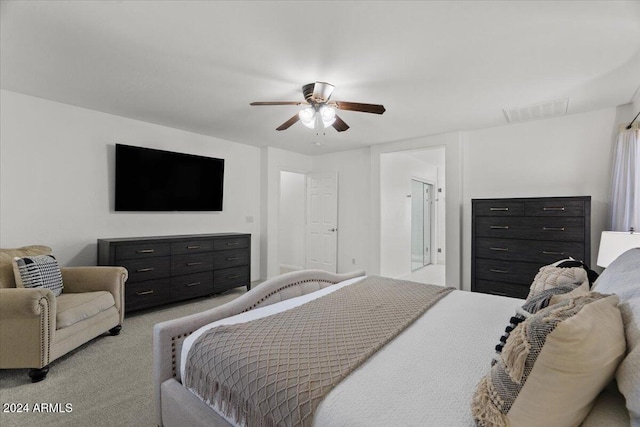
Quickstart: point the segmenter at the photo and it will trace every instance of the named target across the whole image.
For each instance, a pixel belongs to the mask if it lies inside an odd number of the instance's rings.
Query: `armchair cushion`
[[[55,296],[59,296],[63,290],[63,281],[59,265],[53,255],[35,255],[37,256],[17,257],[13,259],[13,265],[16,287],[31,288],[44,288],[49,289],[53,292]]]
[[[56,330],[59,330],[91,317],[114,306],[115,304],[113,296],[110,292],[104,291],[99,291],[95,292],[75,293],[64,293],[56,298],[57,305],[56,320]]]
[[[0,288],[15,288],[16,284],[13,270],[12,261],[14,257],[20,257],[51,254],[52,251],[50,247],[39,245],[32,245],[14,249],[0,249]]]

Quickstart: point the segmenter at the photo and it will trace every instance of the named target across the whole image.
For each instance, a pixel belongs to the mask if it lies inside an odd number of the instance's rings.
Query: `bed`
[[[381,426],[396,425],[419,426],[476,426],[470,407],[477,385],[489,372],[496,344],[509,321],[524,300],[455,290],[448,290],[404,329],[354,369],[323,396],[310,419],[303,425],[326,426]],[[163,426],[238,426],[238,420],[225,409],[225,403],[217,403],[198,396],[184,384],[189,347],[202,340],[202,327],[209,324],[223,328],[290,311],[296,306],[308,306],[320,296],[338,293],[370,279],[362,272],[339,274],[308,270],[283,275],[267,281],[231,302],[212,310],[154,325],[154,359],[153,374],[157,424]],[[627,347],[620,358],[626,357],[623,386],[610,382],[586,410],[588,414],[582,425],[587,427],[602,425],[640,426],[640,420],[633,411],[638,409],[636,382],[625,380],[637,367],[640,350],[631,348],[629,341],[637,342],[637,326],[640,322],[628,309],[625,322],[636,325],[636,329],[627,332]],[[596,283],[595,290],[604,293],[613,293],[621,280],[621,299],[634,301],[635,308],[640,300],[636,291],[640,282],[640,248],[627,252],[624,262],[612,264]],[[247,425],[270,425],[251,421]]]

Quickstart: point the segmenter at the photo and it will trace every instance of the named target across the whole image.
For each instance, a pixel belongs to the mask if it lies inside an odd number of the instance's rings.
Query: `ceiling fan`
[[[317,82],[304,85],[302,89],[305,101],[282,101],[260,102],[253,102],[249,105],[256,106],[281,105],[307,105],[310,107],[305,108],[275,129],[281,131],[287,129],[300,120],[302,124],[309,128],[326,127],[332,126],[339,132],[347,131],[349,127],[341,118],[336,115],[336,110],[355,111],[379,114],[383,114],[385,111],[384,105],[359,103],[340,101],[332,101],[330,98],[335,86],[325,82]]]

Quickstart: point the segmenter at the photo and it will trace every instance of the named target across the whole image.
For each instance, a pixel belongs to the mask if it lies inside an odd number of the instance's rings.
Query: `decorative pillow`
[[[579,286],[585,283],[589,286],[589,279],[587,273],[583,267],[562,267],[550,265],[541,267],[536,275],[530,288],[530,291],[527,297],[527,300],[535,296],[542,291],[562,285],[571,284],[569,285]]]
[[[50,289],[56,297],[61,294],[63,289],[62,275],[58,264],[55,258],[51,255],[38,255],[33,257],[13,258],[14,273],[17,287],[32,288],[41,288]]]
[[[16,286],[12,264],[13,258],[16,257],[20,257],[51,254],[52,250],[50,247],[39,245],[33,245],[12,249],[0,249],[0,288],[15,288]]]
[[[526,319],[540,310],[563,300],[585,295],[589,293],[589,289],[588,284],[584,284],[576,288],[574,285],[563,285],[545,290],[541,292],[531,299],[526,301],[524,305],[516,310],[516,314],[510,318],[510,323],[505,329],[505,331],[495,348],[496,354],[491,362],[492,366],[496,363],[509,336],[516,326],[521,323]]]
[[[625,341],[621,315],[617,307],[618,297],[614,295],[608,296],[592,292],[587,295],[569,299],[542,309],[528,318],[514,329],[498,361],[487,376],[481,380],[472,400],[472,413],[479,426],[540,426],[544,425],[567,426],[579,425],[589,412],[599,393],[611,380],[617,367],[625,352]]]

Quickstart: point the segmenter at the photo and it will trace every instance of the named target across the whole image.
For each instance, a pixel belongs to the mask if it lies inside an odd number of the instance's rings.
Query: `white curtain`
[[[632,226],[635,231],[640,231],[640,149],[639,144],[640,130],[636,128],[632,130],[624,130],[617,135],[615,145],[612,178],[611,220],[611,231],[629,231]]]

